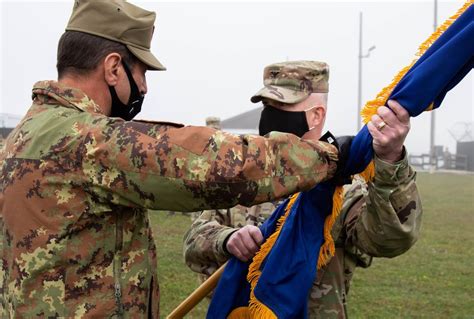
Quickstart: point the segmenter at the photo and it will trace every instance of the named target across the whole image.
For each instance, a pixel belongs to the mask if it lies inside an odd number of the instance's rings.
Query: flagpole
[[[227,263],[226,262],[204,282],[176,308],[165,318],[170,319],[177,319],[182,318],[196,306],[200,302],[216,287],[219,280],[222,274]]]
[[[436,168],[436,163],[435,156],[436,158],[435,149],[435,110],[431,110],[431,118],[430,139],[430,173],[434,172]],[[437,27],[437,0],[434,0],[434,31],[436,31]]]
[[[356,117],[357,121],[357,132],[359,132],[361,128],[361,118],[362,98],[362,59],[370,57],[370,52],[376,48],[375,45],[369,48],[366,54],[362,55],[363,37],[363,15],[362,10],[359,15],[359,43],[358,66],[358,94],[357,113]]]
[[[359,45],[358,66],[358,111],[356,116],[357,122],[357,132],[359,132],[361,128],[361,122],[360,115],[361,111],[362,97],[361,98],[362,92],[362,26],[363,14],[364,13],[360,12],[359,17]]]

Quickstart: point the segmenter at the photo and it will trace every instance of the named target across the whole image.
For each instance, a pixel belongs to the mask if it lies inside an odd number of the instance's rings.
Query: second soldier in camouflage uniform
[[[396,114],[385,107],[379,108],[379,114],[368,125],[374,141],[376,175],[374,182],[367,184],[357,176],[351,185],[345,185],[345,197],[342,212],[331,232],[336,243],[336,253],[327,266],[319,270],[309,296],[309,318],[343,318],[347,316],[346,302],[351,280],[356,267],[369,267],[373,257],[395,257],[407,251],[417,240],[421,221],[421,205],[415,181],[415,173],[408,164],[403,142],[409,130],[409,117],[405,110],[392,100],[389,104]],[[306,61],[277,63],[266,67],[264,73],[264,88],[251,98],[254,103],[262,100],[265,106],[260,124],[260,133],[265,134],[270,130],[292,132],[307,139],[316,139],[320,137],[326,113],[328,85],[328,67],[325,63]],[[262,241],[260,231],[256,228],[272,213],[277,204],[267,203],[248,208],[240,205],[230,209],[206,210],[195,221],[185,236],[184,253],[186,262],[192,270],[207,275],[211,274],[232,255],[244,261],[250,259],[257,250]]]
[[[231,207],[237,204],[251,205],[281,197],[312,186],[331,177],[336,170],[337,150],[327,143],[302,141],[290,134],[273,134],[268,138],[234,135],[203,127],[192,127],[130,120],[140,109],[142,99],[147,90],[145,72],[164,68],[149,50],[154,27],[155,14],[121,0],[76,0],[72,16],[58,46],[58,81],[40,81],[33,86],[33,103],[25,116],[9,136],[0,155],[0,317],[134,317],[158,317],[159,293],[156,270],[156,250],[147,216],[147,209],[189,211],[219,207]]]

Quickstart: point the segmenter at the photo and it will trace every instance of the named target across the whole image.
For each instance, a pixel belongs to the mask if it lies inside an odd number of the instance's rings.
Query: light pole
[[[370,56],[370,52],[374,50],[376,48],[375,45],[371,46],[363,56],[362,51],[362,39],[363,31],[362,24],[363,16],[362,12],[360,12],[359,19],[359,44],[358,67],[358,110],[356,118],[357,120],[357,132],[360,131],[361,127],[361,121],[360,116],[362,104],[362,60],[363,58],[367,58]]]
[[[430,140],[430,173],[433,173],[436,168],[435,151],[435,110],[431,110],[431,119]],[[434,0],[434,31],[436,31],[437,27],[437,0]]]

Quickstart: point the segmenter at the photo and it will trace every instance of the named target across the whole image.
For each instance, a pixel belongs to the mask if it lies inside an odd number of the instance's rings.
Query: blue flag
[[[307,318],[307,303],[309,291],[315,278],[321,247],[324,243],[326,229],[324,224],[331,215],[336,205],[333,195],[336,188],[329,181],[318,185],[311,190],[294,195],[279,206],[272,215],[261,227],[262,233],[266,241],[252,263],[244,263],[234,258],[230,260],[216,289],[206,318],[216,319],[227,318]],[[381,94],[372,104],[372,111],[369,102],[365,110],[367,117],[375,112],[375,106],[386,103],[389,98],[396,100],[405,107],[411,116],[416,116],[426,110],[439,107],[448,91],[457,85],[470,71],[474,65],[474,8],[469,0],[454,21],[448,21],[427,41],[436,40],[421,48],[422,54],[405,73],[401,73],[386,94]],[[363,172],[373,159],[372,138],[365,125],[354,139],[351,146],[348,162],[343,175],[348,176]]]

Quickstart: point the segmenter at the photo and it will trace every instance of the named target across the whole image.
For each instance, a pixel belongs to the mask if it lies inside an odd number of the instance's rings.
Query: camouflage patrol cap
[[[137,59],[144,63],[151,70],[167,70],[150,51],[150,45],[154,30],[154,23],[156,16],[155,12],[148,11],[122,0],[75,0],[73,11],[65,31],[78,31],[102,37],[125,45]]]
[[[219,117],[218,117],[211,116],[206,118],[206,126],[209,127],[219,130],[221,129],[221,121]]]
[[[264,68],[264,87],[251,98],[252,103],[256,103],[262,100],[262,98],[267,98],[284,103],[291,104],[297,103],[307,98],[312,93],[328,93],[329,66],[325,62],[309,61],[289,61],[270,65]]]

